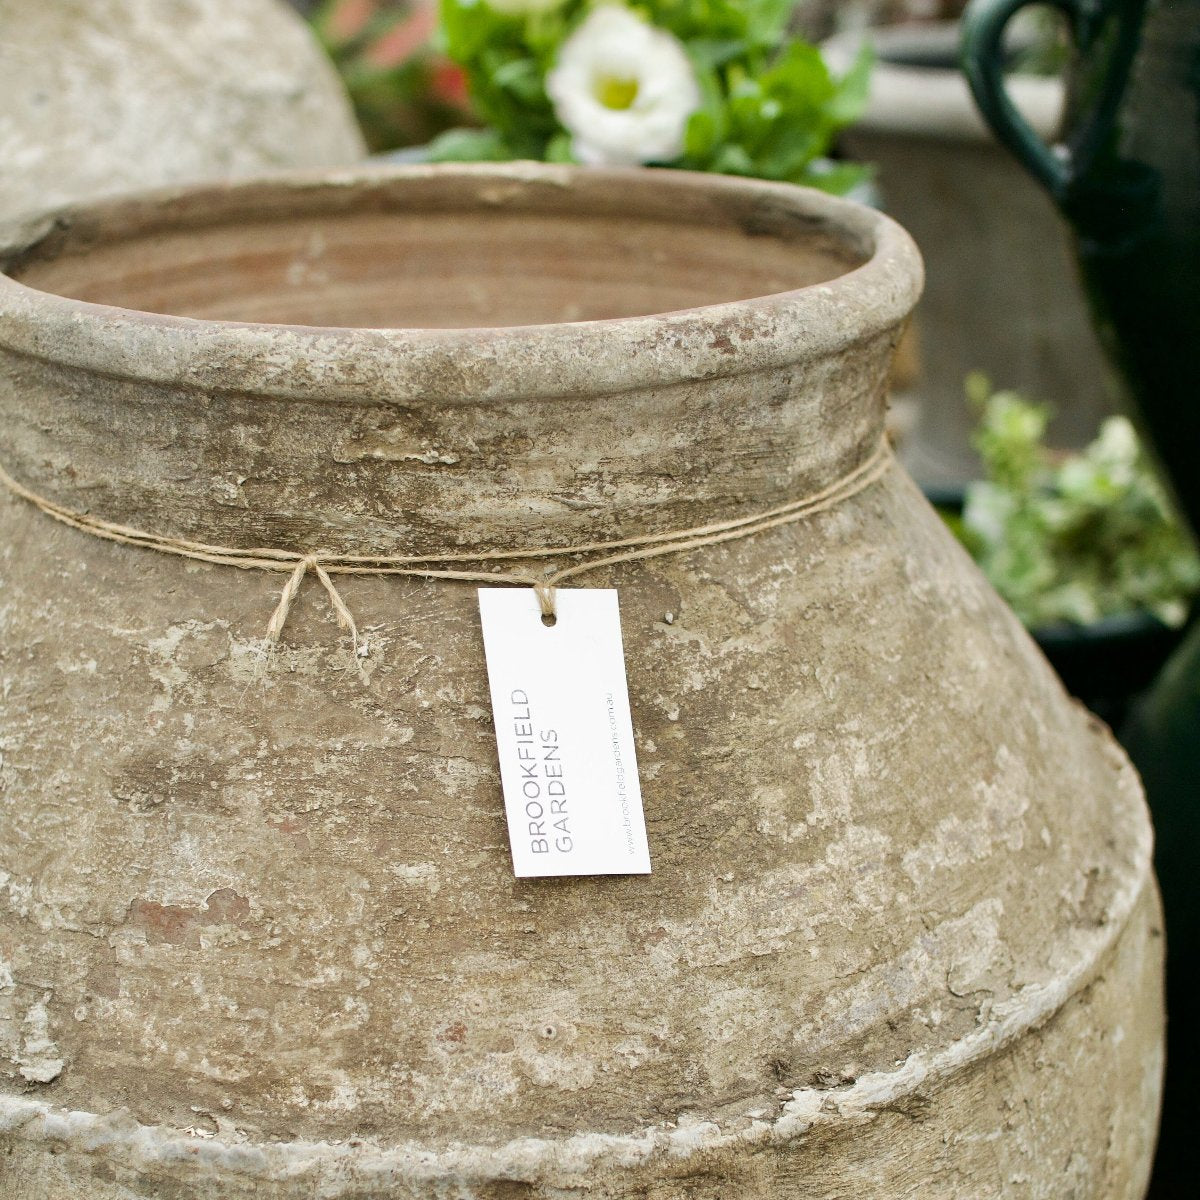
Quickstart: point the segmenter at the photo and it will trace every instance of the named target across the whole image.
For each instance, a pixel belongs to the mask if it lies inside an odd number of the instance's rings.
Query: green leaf
[[[513,25],[480,0],[442,0],[439,7],[440,19],[440,30],[445,50],[453,59],[465,63],[473,59],[499,36],[510,36],[502,33],[505,25]]]
[[[547,145],[545,155],[545,161],[553,163],[571,164],[577,162],[573,152],[571,136],[564,132],[554,136]]]
[[[751,35],[769,43],[777,43],[784,33],[791,19],[793,11],[797,6],[796,0],[747,0],[744,6],[746,10],[748,31]]]
[[[875,59],[873,48],[868,44],[864,44],[848,72],[837,82],[833,97],[828,107],[828,114],[831,120],[842,126],[849,125],[860,117],[866,106],[869,95],[871,73]]]
[[[492,83],[499,88],[503,88],[512,93],[522,102],[534,106],[544,102],[545,98],[542,76],[537,63],[529,58],[512,58],[496,65],[492,72]]]
[[[874,170],[870,165],[855,163],[822,161],[808,165],[803,175],[793,181],[813,187],[834,195],[845,196],[861,186],[867,184],[873,178]]]
[[[716,145],[716,123],[711,111],[701,109],[691,116],[685,129],[684,146],[685,157],[694,160],[707,160]]]
[[[747,176],[754,174],[754,163],[752,158],[745,148],[735,143],[729,143],[722,146],[713,160],[712,170],[719,173]]]
[[[427,148],[430,162],[507,161],[514,157],[496,131],[461,128],[454,128],[446,131],[434,139]]]
[[[747,49],[747,43],[741,40],[722,40],[697,38],[686,42],[686,48],[690,58],[699,69],[714,70],[727,64],[745,53]]]

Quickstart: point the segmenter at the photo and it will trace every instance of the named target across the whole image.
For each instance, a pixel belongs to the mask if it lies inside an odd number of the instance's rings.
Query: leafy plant
[[[1028,628],[1040,628],[1059,623],[1091,624],[1107,616],[1147,611],[1171,625],[1183,624],[1191,598],[1200,588],[1200,559],[1141,450],[1134,428],[1125,417],[1108,417],[1095,440],[1079,453],[1055,453],[1043,444],[1050,411],[1009,391],[992,392],[988,379],[975,374],[967,379],[967,394],[982,416],[974,442],[984,462],[985,479],[968,486],[961,519],[950,523],[987,576]]]
[[[691,65],[698,101],[686,119],[676,154],[638,159],[652,164],[809,184],[840,193],[849,190],[869,173],[861,165],[831,162],[828,156],[837,133],[855,119],[865,104],[871,58],[865,53],[843,79],[833,78],[816,47],[787,35],[796,0],[642,0],[627,10],[678,42]],[[436,140],[431,149],[434,160],[526,158],[570,163],[579,157],[579,146],[546,86],[565,45],[601,6],[585,0],[498,1],[495,7],[486,0],[441,0],[441,34],[445,52],[465,70],[473,107],[484,129],[452,131]],[[633,78],[612,80],[611,107],[618,110],[631,104],[639,86]]]

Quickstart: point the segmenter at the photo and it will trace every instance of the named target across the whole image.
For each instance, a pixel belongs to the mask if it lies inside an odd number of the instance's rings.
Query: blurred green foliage
[[[377,152],[421,144],[464,119],[468,100],[462,70],[437,51],[434,38],[437,20],[436,0],[323,0],[310,18],[312,27],[343,78],[370,149]]]
[[[967,380],[968,396],[981,415],[974,443],[983,459],[985,478],[968,486],[961,518],[949,522],[984,572],[1028,628],[1038,629],[1058,623],[1090,624],[1110,615],[1151,612],[1169,625],[1181,625],[1200,583],[1200,558],[1143,453],[1132,425],[1125,417],[1108,417],[1095,440],[1080,453],[1055,453],[1043,444],[1050,413],[1048,407],[1030,403],[1011,391],[992,392],[988,379],[976,374]]]

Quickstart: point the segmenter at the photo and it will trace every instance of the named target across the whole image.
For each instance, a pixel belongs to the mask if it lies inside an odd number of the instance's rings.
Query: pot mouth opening
[[[350,168],[128,194],[31,217],[0,233],[0,353],[141,383],[332,403],[475,403],[631,392],[816,363],[873,339],[892,338],[921,293],[921,259],[909,236],[885,215],[862,205],[794,185],[671,170],[586,168],[526,163]]]
[[[61,216],[53,232],[7,258],[7,274],[25,287],[61,298],[132,312],[218,323],[427,331],[512,328],[623,320],[738,303],[826,284],[864,265],[876,249],[867,227],[845,219],[846,204],[798,189],[663,171],[473,170],[455,167],[363,172],[355,189],[333,176],[155,193],[76,208]]]

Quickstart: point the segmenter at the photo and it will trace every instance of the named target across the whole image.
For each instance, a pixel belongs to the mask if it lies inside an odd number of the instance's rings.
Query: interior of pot
[[[315,182],[204,190],[174,198],[110,204],[77,212],[54,234],[9,263],[8,273],[30,287],[75,299],[141,311],[212,320],[315,326],[394,328],[502,327],[638,316],[743,300],[824,283],[866,262],[871,250],[861,237],[802,199],[788,203],[781,189],[659,171],[574,173],[560,180],[506,181],[471,174],[386,178],[357,189]]]

